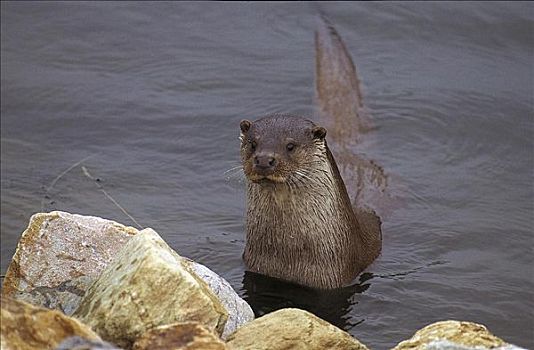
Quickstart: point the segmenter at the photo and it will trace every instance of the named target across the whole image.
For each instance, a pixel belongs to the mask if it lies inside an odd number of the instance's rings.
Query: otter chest
[[[340,236],[344,236],[343,232],[349,228],[344,226],[335,202],[329,196],[317,194],[310,191],[292,191],[288,189],[279,189],[275,190],[266,190],[253,194],[253,200],[248,204],[247,227],[247,238],[252,239],[261,244],[262,248],[272,254],[292,254],[296,251],[311,251],[322,248],[326,242],[328,243]]]

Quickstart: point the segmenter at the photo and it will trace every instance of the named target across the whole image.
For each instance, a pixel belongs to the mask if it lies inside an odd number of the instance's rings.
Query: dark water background
[[[238,122],[274,111],[314,115],[314,59],[313,36],[318,5],[305,3],[263,4],[176,3],[1,3],[1,269],[4,274],[20,235],[33,212],[56,210],[106,217],[130,225],[135,224],[110,201],[82,171],[80,161],[110,195],[143,226],[154,228],[181,254],[201,262],[225,277],[259,314],[290,305],[305,308],[343,328],[374,349],[385,349],[412,335],[415,330],[431,322],[450,318],[484,323],[495,334],[514,344],[534,348],[533,173],[534,166],[533,69],[534,6],[529,3],[346,3],[319,5],[336,25],[354,59],[362,79],[365,99],[377,127],[365,155],[383,166],[399,186],[391,188],[404,204],[384,219],[383,253],[354,287],[322,294],[245,273],[241,257],[243,246],[244,190],[238,176],[227,179],[226,170],[238,165]]]

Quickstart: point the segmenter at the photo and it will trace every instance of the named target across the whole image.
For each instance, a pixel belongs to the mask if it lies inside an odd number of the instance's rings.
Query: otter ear
[[[312,128],[312,134],[315,139],[321,139],[321,140],[325,138],[327,131],[324,127],[318,126],[316,126]]]
[[[250,121],[246,120],[242,120],[240,123],[240,128],[242,132],[242,133],[246,133],[250,128],[252,123]]]

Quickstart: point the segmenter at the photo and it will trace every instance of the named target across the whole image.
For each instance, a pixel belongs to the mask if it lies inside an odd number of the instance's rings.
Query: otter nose
[[[275,157],[271,154],[259,154],[254,157],[254,167],[259,171],[272,171],[277,166],[278,162]]]

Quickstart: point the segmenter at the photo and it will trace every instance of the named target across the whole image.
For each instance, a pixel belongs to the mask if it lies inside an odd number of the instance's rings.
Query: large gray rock
[[[200,323],[209,330],[221,335],[227,318],[226,310],[204,281],[192,272],[187,261],[170,249],[157,233],[151,229],[145,229],[128,241],[116,258],[102,273],[88,290],[74,316],[90,326],[106,340],[123,347],[129,348],[137,338],[151,328],[171,323],[192,321]]]
[[[55,350],[121,350],[121,349],[112,344],[106,342],[86,339],[78,336],[73,336],[68,338],[61,342]]]
[[[227,281],[205,266],[197,263],[191,260],[187,259],[187,262],[189,266],[198,276],[204,280],[219,299],[224,306],[228,313],[228,319],[221,337],[224,339],[230,334],[237,330],[238,328],[254,319],[254,315],[253,311],[247,302],[242,299],[238,295]]]
[[[244,325],[227,338],[227,347],[231,350],[283,350],[287,349],[298,350],[319,350],[328,349],[351,350],[367,350],[367,347],[344,331],[336,327],[306,311],[289,308],[279,310],[256,319]]]
[[[488,331],[486,327],[482,325],[470,322],[449,320],[447,321],[442,321],[431,324],[417,331],[412,338],[399,343],[393,350],[411,350],[415,349],[428,350],[484,350],[488,349],[509,350],[520,350],[521,348],[508,344]]]
[[[44,286],[41,287],[37,287],[30,291],[25,291],[17,292],[12,295],[13,298],[27,302],[31,304],[61,311],[65,314],[69,316],[77,309],[82,298],[87,290],[94,280],[94,278],[87,276],[81,276],[72,280],[63,282],[59,285],[53,288]]]
[[[498,347],[490,348],[483,346],[468,346],[462,345],[446,340],[436,340],[430,342],[424,346],[423,350],[489,350],[487,349],[496,350],[526,350],[526,349],[521,348],[511,344],[506,344]]]
[[[27,229],[23,233],[20,239],[14,256],[8,268],[2,290],[2,295],[12,296],[18,292],[29,292],[37,287],[55,288],[65,281],[69,281],[82,276],[97,277],[109,263],[130,237],[139,231],[134,228],[125,226],[112,221],[96,217],[84,216],[58,211],[47,213],[39,213],[32,216]]]

